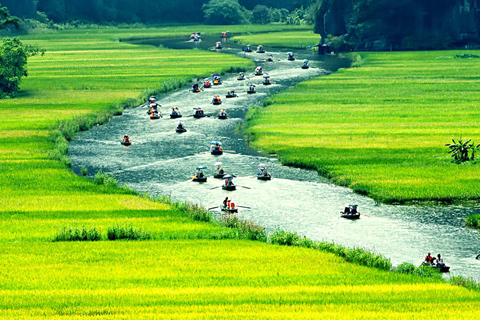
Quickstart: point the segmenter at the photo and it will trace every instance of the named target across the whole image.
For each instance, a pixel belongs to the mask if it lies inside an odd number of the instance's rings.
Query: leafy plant
[[[53,239],[54,242],[69,241],[97,241],[101,240],[101,235],[99,231],[94,226],[88,229],[84,226],[80,227],[73,227],[64,227],[59,230]]]
[[[458,140],[452,139],[453,143],[444,145],[451,150],[449,152],[456,162],[464,162],[472,160],[475,160],[475,151],[480,148],[480,144],[476,145],[471,139],[464,141],[460,137]],[[471,150],[471,157],[469,154]]]
[[[150,232],[145,231],[141,229],[134,228],[131,224],[122,226],[117,224],[111,227],[108,227],[107,236],[108,240],[119,240],[123,239],[130,240],[150,240],[152,237]]]

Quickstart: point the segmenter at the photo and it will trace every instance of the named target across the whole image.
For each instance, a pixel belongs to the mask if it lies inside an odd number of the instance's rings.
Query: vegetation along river
[[[451,266],[451,274],[480,279],[480,260],[474,260],[479,247],[479,233],[464,226],[466,216],[480,212],[480,210],[461,206],[406,206],[376,205],[373,200],[354,193],[349,189],[333,185],[313,171],[282,166],[275,157],[263,155],[249,147],[241,135],[235,133],[236,127],[243,122],[248,108],[271,95],[307,79],[328,74],[346,66],[347,61],[333,57],[321,57],[302,50],[296,52],[296,61],[287,61],[287,50],[266,48],[267,52],[273,55],[275,62],[266,62],[266,54],[241,52],[241,46],[226,41],[221,51],[254,59],[271,76],[272,86],[262,86],[263,77],[253,75],[253,70],[247,70],[247,81],[237,81],[237,74],[222,76],[223,84],[194,94],[187,87],[160,98],[162,119],[150,120],[144,107],[126,110],[123,116],[114,118],[110,123],[79,134],[70,146],[70,156],[76,173],[84,166],[91,175],[100,169],[115,176],[119,181],[134,189],[155,195],[166,194],[177,200],[198,203],[207,208],[218,206],[227,195],[238,205],[248,206],[252,209],[240,208],[239,215],[256,222],[270,230],[278,228],[297,232],[312,239],[330,241],[350,247],[362,247],[382,254],[391,259],[394,264],[409,262],[419,266],[427,252],[441,253],[447,265]],[[180,49],[200,48],[210,50],[219,39],[212,39],[198,43],[176,38],[144,41],[138,44],[151,44]],[[239,186],[236,191],[225,191],[219,188],[224,181],[212,178],[217,160],[221,162],[226,171],[237,176],[234,182]],[[339,212],[346,203],[359,204],[359,211],[367,215],[355,221],[339,218]],[[180,107],[187,132],[180,134],[174,132],[178,121],[168,118],[171,106]],[[201,184],[189,181],[196,167],[206,165],[208,181]],[[260,181],[255,178],[260,163],[266,164],[273,177],[272,181]],[[210,155],[209,143],[214,140],[222,141],[225,152],[222,156]],[[194,107],[201,107],[209,117],[193,119]],[[220,109],[226,109],[231,118],[222,121],[214,117]],[[133,142],[130,147],[121,146],[119,142],[127,133]],[[225,94],[229,88],[235,88],[239,98],[226,99]],[[255,83],[258,94],[246,95],[248,83]],[[224,100],[221,106],[211,105],[212,97],[217,94]],[[301,69],[303,59],[309,59],[311,69]]]

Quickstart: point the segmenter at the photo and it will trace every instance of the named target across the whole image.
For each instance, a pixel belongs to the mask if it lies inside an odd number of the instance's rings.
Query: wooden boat
[[[218,105],[222,104],[222,101],[218,99],[213,99],[212,101],[213,105]]]
[[[177,118],[181,118],[182,116],[183,115],[176,113],[178,114],[170,114],[170,118],[174,119]]]
[[[204,113],[196,113],[192,116],[195,118],[202,118],[206,116]]]
[[[214,176],[214,178],[218,179],[222,179],[225,175],[223,172],[223,174],[215,173]]]
[[[256,71],[254,74],[256,75],[254,76],[259,76],[263,75],[263,71],[259,72]]]
[[[236,190],[236,186],[234,185],[222,185],[222,188],[223,190],[232,191]]]
[[[125,146],[130,146],[131,144],[131,142],[127,141],[128,142],[123,142],[122,140],[121,144]]]
[[[247,92],[247,94],[254,94],[257,92],[254,90],[250,90],[250,88]]]
[[[207,181],[207,177],[198,178],[196,177],[191,179],[193,180],[191,181],[196,182],[205,182]]]
[[[150,119],[153,120],[160,119],[161,116],[158,114],[154,115],[156,114],[152,115],[151,114]]]
[[[220,115],[219,114],[218,119],[222,119],[223,120],[227,119],[227,115]]]
[[[266,174],[268,175],[257,175],[257,179],[260,180],[265,180],[263,181],[271,180],[272,178],[270,174]]]
[[[264,80],[263,85],[271,85],[271,82],[269,81],[265,81]]]
[[[211,152],[212,155],[222,155],[223,153],[223,151],[222,150],[218,150],[212,149]]]
[[[176,130],[177,133],[183,133],[187,131],[186,129],[182,127],[182,128],[177,127]]]
[[[237,77],[237,80],[241,81],[246,79],[244,78],[246,77]]]
[[[431,264],[424,262],[420,265],[423,266],[429,266],[434,269],[439,271],[440,273],[444,273],[449,272],[450,267],[448,266],[440,266]]]
[[[307,65],[302,65],[302,69],[309,69],[309,66]]]
[[[232,213],[238,213],[238,209],[236,208],[232,209],[227,207],[221,206],[221,211],[231,214]]]
[[[235,94],[228,94],[227,92],[226,97],[227,98],[234,98],[238,96]]]
[[[339,215],[343,218],[352,220],[359,219],[360,217],[360,213],[352,214],[346,214],[342,212],[341,211],[341,215]]]

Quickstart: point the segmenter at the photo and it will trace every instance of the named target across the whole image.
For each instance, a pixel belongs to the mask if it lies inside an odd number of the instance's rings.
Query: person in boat
[[[244,79],[245,77],[244,72],[240,72],[238,76],[238,79]]]
[[[309,61],[308,60],[304,60],[303,63],[302,69],[303,68],[308,68],[309,66],[308,65]]]
[[[424,264],[428,265],[432,265],[434,263],[435,259],[433,256],[432,257],[430,251],[425,258],[424,263]]]
[[[258,66],[255,70],[255,74],[259,75],[257,74],[262,74],[263,72],[263,68],[260,66]]]
[[[249,87],[249,91],[251,92],[255,92],[255,85],[251,84]]]
[[[236,96],[235,91],[236,90],[232,89],[228,91],[227,92],[227,96],[234,97],[238,96],[237,95]]]
[[[199,92],[200,90],[198,83],[194,83],[196,84],[193,84],[192,89],[193,92]]]
[[[349,204],[345,204],[344,208],[344,212],[342,213],[347,214],[351,214]]]
[[[294,56],[292,52],[289,52],[288,55],[288,60],[295,60]]]
[[[177,126],[177,130],[184,130],[185,129],[182,122],[180,122]]]
[[[201,169],[197,169],[195,175],[196,178],[203,178],[204,176],[203,170]]]
[[[226,197],[223,201],[223,207],[226,208],[227,206],[227,204],[229,201],[228,197]]]
[[[227,117],[227,114],[225,110],[223,109],[219,112],[218,117]]]
[[[217,169],[217,174],[219,175],[223,175],[224,173],[224,169],[220,164]]]
[[[353,207],[352,205],[351,213],[352,215],[356,215],[357,213],[357,207],[355,204]]]
[[[233,186],[233,179],[231,178],[227,178],[225,181],[225,185],[228,186]]]
[[[445,264],[440,254],[438,254],[436,260],[436,266],[439,267],[445,267]]]
[[[124,135],[124,137],[122,143],[130,143],[130,139],[129,139],[128,135]]]
[[[267,60],[268,62],[272,62],[273,61],[273,57],[272,54],[269,54]]]

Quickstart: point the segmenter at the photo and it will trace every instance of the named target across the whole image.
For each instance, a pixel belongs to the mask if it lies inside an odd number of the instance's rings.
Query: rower
[[[349,204],[345,204],[344,209],[344,214],[350,214],[351,212],[350,213],[350,208]]]
[[[430,251],[425,258],[424,263],[424,264],[428,265],[432,265],[434,263],[435,259],[436,258],[432,257]]]
[[[436,259],[436,263],[437,267],[445,267],[445,263],[444,263],[443,259],[442,259],[440,254],[438,254]]]
[[[193,84],[192,89],[193,92],[199,92],[200,90],[198,83],[194,83],[196,84]]]
[[[129,139],[128,135],[124,135],[124,138],[122,142],[125,143],[130,143],[130,139]]]

